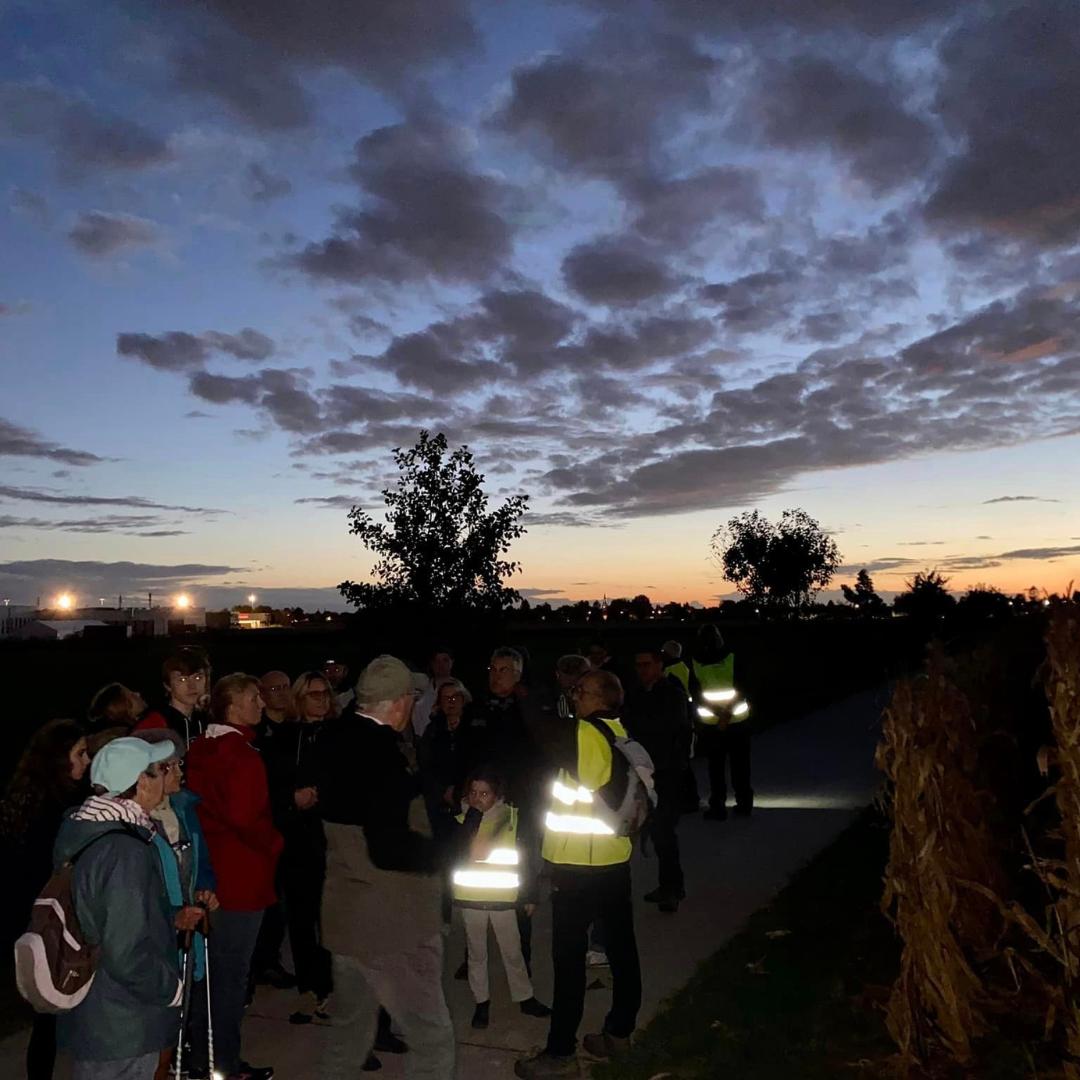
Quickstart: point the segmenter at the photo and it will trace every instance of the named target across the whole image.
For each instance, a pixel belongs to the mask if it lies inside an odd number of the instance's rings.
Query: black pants
[[[281,966],[281,949],[284,942],[286,927],[284,906],[279,902],[266,909],[255,952],[252,963],[252,976],[257,978],[270,969]],[[281,887],[279,882],[277,895],[281,896]]]
[[[707,752],[710,787],[710,809],[717,811],[725,808],[727,796],[726,763],[730,760],[731,780],[738,810],[748,812],[752,809],[754,793],[751,784],[751,739],[749,726],[746,722],[729,725],[725,730],[715,729],[709,733]]]
[[[682,770],[672,770],[660,769],[653,774],[658,802],[650,817],[649,830],[659,865],[659,888],[665,892],[681,898],[685,894],[684,881],[677,835],[677,827],[680,816],[684,782]]]
[[[51,1014],[34,1014],[32,1031],[26,1053],[27,1080],[52,1080],[56,1056],[56,1016]]]
[[[304,852],[287,850],[283,858],[281,876],[285,910],[299,993],[311,991],[320,999],[326,997],[332,989],[331,954],[321,946],[320,923],[320,912],[325,874],[325,858],[321,851]]]
[[[628,862],[606,867],[554,866],[552,879],[554,997],[547,1049],[553,1055],[569,1055],[575,1052],[578,1028],[583,1014],[586,982],[586,957],[589,925],[598,919],[603,921],[606,947],[613,983],[612,1004],[603,1028],[615,1037],[629,1037],[634,1030],[642,994],[640,966],[634,929],[630,870]]]

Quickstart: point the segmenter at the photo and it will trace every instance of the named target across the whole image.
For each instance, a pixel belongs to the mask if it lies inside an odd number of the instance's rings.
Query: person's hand
[[[314,787],[309,786],[294,790],[294,802],[298,809],[303,810],[311,809],[318,801],[317,789]]]
[[[1048,776],[1050,764],[1050,757],[1051,751],[1049,746],[1042,746],[1037,754],[1036,761],[1039,772],[1044,777]]]
[[[200,905],[204,905],[208,911],[212,912],[220,909],[220,902],[217,897],[215,892],[211,890],[200,890],[195,893],[195,899]]]
[[[205,915],[204,910],[198,906],[186,905],[177,912],[174,919],[174,926],[181,931],[194,931],[199,927]]]
[[[534,903],[527,903],[523,905],[523,909],[526,916],[530,918],[534,915],[537,905]]]

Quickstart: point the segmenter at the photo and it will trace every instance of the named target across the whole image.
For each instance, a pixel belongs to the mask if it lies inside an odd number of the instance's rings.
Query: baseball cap
[[[413,673],[402,661],[392,656],[383,654],[377,657],[364,668],[356,682],[356,698],[359,703],[370,705],[387,701],[392,701],[414,692]]]
[[[108,794],[114,795],[128,790],[135,785],[139,777],[152,764],[166,760],[175,754],[174,744],[170,741],[151,743],[141,738],[123,737],[111,741],[102,748],[91,762],[90,777],[92,784],[105,788]]]

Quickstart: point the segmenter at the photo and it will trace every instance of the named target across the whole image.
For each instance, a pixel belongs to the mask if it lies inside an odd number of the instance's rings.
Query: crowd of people
[[[139,691],[114,682],[93,695],[86,721],[52,720],[34,733],[0,803],[0,839],[12,870],[5,922],[12,940],[25,926],[35,898],[54,870],[73,858],[72,893],[82,932],[99,950],[97,974],[85,1000],[60,1016],[36,1015],[27,1055],[27,1080],[51,1080],[58,1047],[72,1056],[75,1080],[161,1080],[177,1072],[202,1080],[214,1070],[232,1080],[270,1080],[273,1067],[248,1063],[241,1049],[241,1024],[257,982],[297,991],[291,1024],[329,1024],[317,1076],[345,1080],[380,1067],[379,1053],[405,1053],[410,1078],[450,1078],[455,1073],[455,1036],[443,989],[443,944],[452,919],[462,919],[467,947],[454,976],[467,981],[474,999],[473,1028],[490,1025],[489,929],[493,933],[513,1001],[523,1015],[549,1021],[545,1045],[514,1066],[525,1079],[575,1075],[588,963],[610,965],[613,1001],[601,1031],[583,1036],[583,1051],[601,1061],[625,1052],[635,1028],[642,993],[629,869],[635,836],[612,828],[606,806],[617,804],[633,773],[619,747],[634,739],[649,755],[655,803],[640,836],[654,847],[659,879],[643,899],[674,915],[686,896],[678,839],[679,818],[701,807],[691,762],[696,747],[709,758],[711,821],[726,818],[726,765],[730,765],[736,814],[752,813],[748,708],[737,687],[734,658],[714,626],[703,626],[686,658],[677,642],[637,650],[626,673],[600,643],[558,660],[551,674],[529,670],[526,650],[505,646],[492,650],[482,691],[456,678],[451,648],[433,647],[419,673],[393,656],[378,655],[353,678],[343,661],[330,659],[292,678],[282,670],[212,678],[210,659],[199,647],[180,647],[161,668],[161,704],[150,709]],[[532,979],[532,919],[544,895],[551,898],[553,994],[550,1006],[536,997]]]

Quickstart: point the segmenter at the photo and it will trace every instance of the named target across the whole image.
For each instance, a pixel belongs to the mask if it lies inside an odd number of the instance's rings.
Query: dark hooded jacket
[[[175,932],[159,858],[148,830],[116,820],[76,820],[70,816],[62,823],[54,850],[54,861],[57,868],[95,838],[106,833],[77,860],[72,878],[72,896],[84,939],[101,948],[91,991],[78,1007],[57,1017],[58,1045],[80,1061],[104,1061],[129,1058],[160,1052],[175,1039],[179,1017],[180,986]]]

